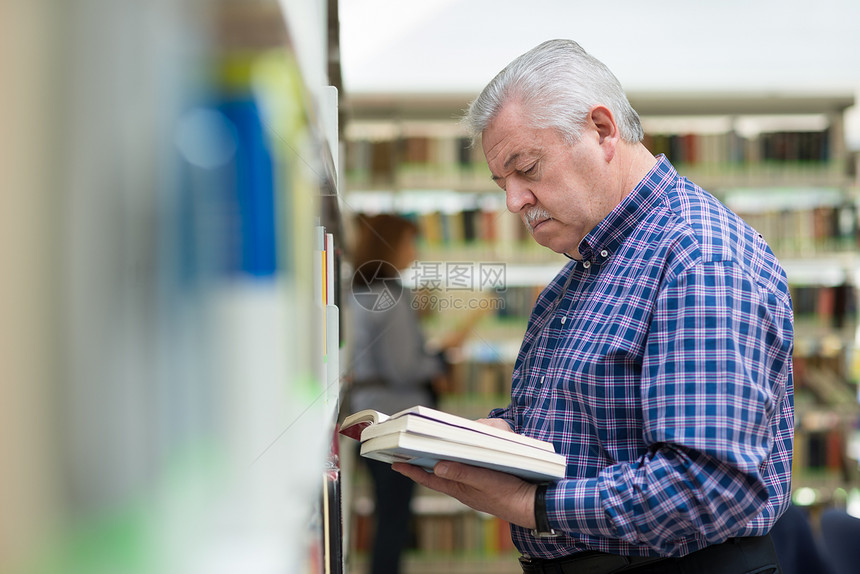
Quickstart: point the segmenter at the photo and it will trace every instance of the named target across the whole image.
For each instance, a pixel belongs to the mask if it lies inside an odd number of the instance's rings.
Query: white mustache
[[[541,221],[552,218],[551,217],[550,213],[541,207],[534,207],[529,209],[523,214],[522,218],[529,231],[533,231],[533,224],[537,221]]]

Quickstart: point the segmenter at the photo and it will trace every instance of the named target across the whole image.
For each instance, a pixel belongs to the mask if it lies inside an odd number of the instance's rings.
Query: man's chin
[[[543,222],[534,228],[528,228],[533,239],[540,245],[560,254],[578,253],[578,245],[571,245],[567,237],[560,236],[560,229],[550,229],[549,227],[553,220],[548,220]]]
[[[562,255],[576,252],[576,248],[566,244],[562,244],[557,241],[553,241],[552,238],[546,238],[540,239],[533,234],[532,237],[538,244],[550,250]]]

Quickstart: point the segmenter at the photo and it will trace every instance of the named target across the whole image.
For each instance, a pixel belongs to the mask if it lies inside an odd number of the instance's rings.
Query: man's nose
[[[511,178],[507,183],[506,188],[506,202],[508,210],[513,213],[518,213],[524,209],[536,204],[536,199],[526,183]]]

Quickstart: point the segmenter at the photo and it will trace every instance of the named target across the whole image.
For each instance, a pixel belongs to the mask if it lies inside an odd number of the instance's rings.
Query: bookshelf
[[[847,184],[847,166],[851,159],[844,141],[844,110],[854,104],[854,94],[798,94],[737,93],[654,93],[630,94],[630,101],[642,118],[650,148],[656,153],[673,150],[671,160],[703,179],[701,185],[713,189],[743,186],[816,185],[839,186]],[[494,191],[479,149],[467,149],[463,130],[456,123],[472,96],[464,94],[433,95],[352,93],[346,103],[349,122],[344,128],[349,151],[345,170],[350,192],[365,189],[454,189],[460,191]]]
[[[253,2],[83,2],[62,6],[38,1],[14,8],[23,29],[9,38],[26,74],[11,79],[16,101],[1,112],[5,125],[15,125],[15,164],[10,172],[18,198],[4,221],[5,243],[20,249],[7,272],[16,277],[13,315],[0,328],[4,342],[20,340],[12,361],[0,360],[2,377],[15,390],[3,404],[4,436],[19,443],[8,456],[1,527],[0,570],[7,572],[340,572],[337,459],[331,454],[339,386],[337,302],[333,268],[341,241],[337,208],[337,96],[327,84],[331,49],[325,3],[300,0]]]
[[[849,489],[859,487],[856,455],[846,455],[860,417],[857,388],[860,372],[858,354],[857,290],[860,266],[860,228],[858,224],[858,184],[853,154],[845,146],[843,114],[854,102],[854,94],[798,92],[792,93],[631,93],[630,101],[642,118],[647,144],[652,153],[665,153],[682,174],[716,195],[764,235],[785,266],[792,288],[796,311],[797,464],[793,484],[796,502],[807,504],[837,504]],[[427,323],[431,332],[440,332],[473,301],[499,301],[484,318],[456,364],[454,389],[441,406],[462,415],[479,417],[507,398],[512,366],[535,295],[567,261],[530,240],[516,217],[505,211],[504,196],[492,182],[480,150],[470,148],[458,120],[472,96],[461,94],[350,94],[345,103],[345,213],[397,212],[414,219],[422,232],[419,260],[408,279],[435,289],[437,314]],[[505,267],[505,289],[489,284],[459,291],[451,288],[451,266],[501,263]],[[454,522],[463,511],[451,508],[448,513]]]

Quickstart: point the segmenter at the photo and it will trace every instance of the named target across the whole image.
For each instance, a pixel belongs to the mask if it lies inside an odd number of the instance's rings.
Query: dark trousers
[[[620,557],[594,552],[587,552],[564,559],[539,561],[529,564],[523,563],[523,571],[527,574],[613,574],[617,573],[630,574],[781,574],[777,557],[770,535],[760,537],[731,539],[721,544],[708,547],[680,558],[667,558],[649,562],[623,564],[624,560]]]
[[[389,464],[369,459],[364,459],[370,472],[374,487],[375,501],[375,532],[372,548],[371,567],[370,574],[398,574],[400,570],[401,555],[409,539],[409,526],[411,515],[410,504],[415,483],[410,479],[392,470]]]

